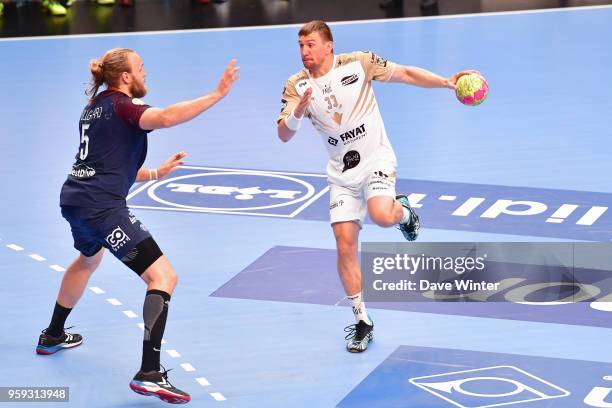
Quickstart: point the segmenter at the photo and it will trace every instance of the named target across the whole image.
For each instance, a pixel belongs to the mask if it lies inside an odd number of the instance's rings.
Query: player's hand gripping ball
[[[480,105],[486,98],[488,94],[488,84],[484,77],[475,73],[463,75],[456,82],[455,90],[457,99],[464,105],[473,106]]]

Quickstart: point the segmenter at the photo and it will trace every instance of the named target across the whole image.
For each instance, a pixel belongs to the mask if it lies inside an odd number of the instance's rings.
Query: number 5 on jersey
[[[90,125],[88,124],[82,124],[81,129],[81,147],[79,151],[79,157],[81,161],[85,160],[88,154],[89,137],[86,135],[86,131],[87,131]]]

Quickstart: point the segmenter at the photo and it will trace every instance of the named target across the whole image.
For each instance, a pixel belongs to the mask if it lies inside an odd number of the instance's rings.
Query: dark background
[[[199,0],[134,0],[135,5],[131,7],[97,5],[94,0],[79,0],[69,9],[67,16],[49,16],[38,1],[3,1],[5,5],[4,16],[0,17],[0,37],[53,35],[143,31],[209,28],[301,23],[314,19],[337,21],[475,13],[612,4],[612,0],[437,0],[347,0],[228,0],[222,3],[201,4]]]

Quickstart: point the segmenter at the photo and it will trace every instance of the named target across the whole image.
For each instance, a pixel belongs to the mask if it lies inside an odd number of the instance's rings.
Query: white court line
[[[142,191],[146,189],[157,182],[156,180],[151,180],[141,185],[137,188],[128,194],[126,198],[126,201],[130,200],[131,198]],[[179,168],[181,167],[180,165]]]
[[[37,254],[31,254],[27,256],[31,257],[30,258],[35,260],[39,262],[45,261],[47,259]]]
[[[452,201],[456,200],[456,196],[448,195],[442,195],[437,199],[444,201]]]
[[[187,372],[192,372],[197,370],[189,363],[183,363],[179,365]]]
[[[254,216],[268,217],[283,218],[290,218],[290,215],[278,214],[265,214],[246,212],[238,210],[230,211],[206,210],[193,208],[185,208],[163,207],[144,206],[136,205],[131,205],[128,207],[135,209],[146,209],[162,211],[174,211],[191,212],[195,212],[217,214],[247,215]]]
[[[96,294],[101,294],[105,293],[105,291],[99,287],[93,286],[94,287],[90,287],[89,289]]]
[[[227,27],[219,28],[189,29],[176,30],[108,33],[63,35],[30,37],[20,37],[0,38],[0,42],[56,40],[109,37],[120,37],[165,35],[172,34],[184,34],[214,32],[260,30],[264,30],[288,28],[298,28],[303,25],[299,23],[297,24],[288,24],[261,26]],[[491,12],[468,14],[462,14],[435,16],[417,17],[408,17],[388,19],[356,20],[333,22],[328,22],[329,26],[387,23],[393,23],[410,21],[459,19],[498,16],[566,12],[605,9],[612,8],[612,5],[596,5],[594,6],[582,6],[559,8],[528,10],[506,11]]]
[[[327,177],[325,174],[315,173],[291,172],[279,171],[257,170],[251,169],[221,168],[200,166],[199,166],[178,166],[183,169],[202,170],[223,171],[229,172],[244,173],[259,175],[265,175],[272,174],[276,175],[299,176],[308,176],[324,178]]]
[[[179,365],[187,372],[193,372],[197,370],[189,363],[183,363]],[[202,386],[210,386],[210,382],[204,377],[198,377],[194,379]],[[227,399],[219,392],[210,393],[211,397],[218,401],[223,401]],[[107,298],[106,301],[113,306],[117,306],[122,304],[117,298]],[[92,286],[88,289],[97,294],[103,294],[106,292],[98,286]],[[177,358],[181,357],[180,353],[173,349],[171,350],[166,350],[168,355],[173,358]],[[33,259],[40,262],[47,259],[36,253],[27,255]],[[125,310],[121,312],[129,318],[134,318],[138,317],[136,313],[130,310]],[[23,248],[15,244],[8,244],[7,247],[15,251],[23,251]],[[55,264],[48,266],[52,269],[58,271],[65,271],[64,267]],[[144,323],[137,323],[138,327],[144,330]],[[162,338],[161,344],[165,344],[166,340]]]
[[[204,377],[198,377],[194,379],[201,385],[204,386],[210,386],[210,382]]]
[[[329,191],[330,187],[328,184],[325,188],[324,188],[318,193],[314,195],[299,207],[293,212],[290,215],[291,218],[293,218],[325,194]]]
[[[213,397],[216,401],[224,401],[227,399],[219,392],[214,392],[209,394]]]

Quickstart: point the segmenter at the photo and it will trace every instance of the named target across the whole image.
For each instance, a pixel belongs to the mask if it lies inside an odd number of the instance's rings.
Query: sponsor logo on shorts
[[[339,200],[339,201],[331,203],[330,208],[330,210],[332,210],[343,205],[344,203],[344,201],[343,200]]]
[[[389,178],[388,177],[390,176],[386,174],[381,171],[375,171],[374,174],[379,177]]]
[[[112,250],[116,252],[128,242],[132,239],[122,230],[120,226],[117,226],[106,238],[107,243],[111,246]]]
[[[357,82],[359,78],[358,74],[353,74],[344,77],[341,79],[341,83],[343,86],[347,86],[353,84]]]
[[[138,223],[138,221],[137,217],[130,212],[128,214],[129,219],[131,223],[131,224],[135,224],[137,221]]]

